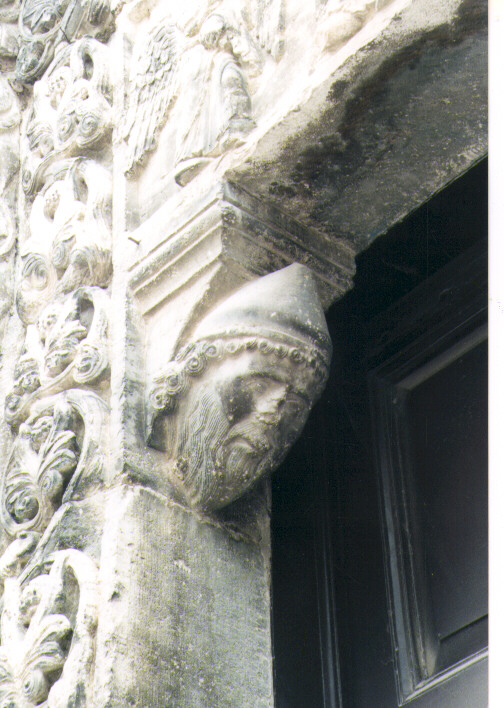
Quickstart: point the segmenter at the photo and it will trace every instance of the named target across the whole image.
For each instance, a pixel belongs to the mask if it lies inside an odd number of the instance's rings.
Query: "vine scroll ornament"
[[[0,519],[5,541],[11,544],[23,539],[25,544],[36,542],[43,533],[61,504],[73,498],[80,498],[85,491],[97,486],[103,478],[104,453],[102,441],[107,407],[99,397],[88,391],[70,390],[37,402],[32,407],[30,416],[21,425],[0,481]]]
[[[94,639],[97,617],[97,569],[93,561],[78,550],[61,550],[49,557],[43,566],[17,577],[3,576],[4,590],[1,629],[0,664],[0,705],[4,708],[33,708],[38,705],[47,708],[66,708],[70,706],[87,705],[86,696],[89,690],[89,673],[94,655]]]

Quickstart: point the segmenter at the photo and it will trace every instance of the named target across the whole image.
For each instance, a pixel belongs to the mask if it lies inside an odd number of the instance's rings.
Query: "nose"
[[[259,398],[256,402],[256,409],[260,420],[273,425],[279,421],[282,407],[286,399],[286,389],[283,387],[279,387],[271,392],[271,390],[265,395]]]

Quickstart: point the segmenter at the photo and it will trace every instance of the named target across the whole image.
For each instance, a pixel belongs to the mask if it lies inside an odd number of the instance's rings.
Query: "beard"
[[[275,451],[279,448],[275,429],[270,425],[265,424],[252,414],[247,420],[239,422],[230,428],[222,443],[216,452],[216,460],[220,467],[226,469],[227,477],[241,483],[250,484],[262,474],[270,469],[274,465]]]
[[[183,480],[184,487],[191,502],[196,505],[215,509],[225,505],[240,495],[257,479],[274,466],[279,446],[275,429],[261,421],[252,413],[246,419],[231,426],[224,412],[219,394],[211,388],[199,396],[183,422],[177,453],[178,460],[184,460],[184,464],[177,467],[185,469]]]

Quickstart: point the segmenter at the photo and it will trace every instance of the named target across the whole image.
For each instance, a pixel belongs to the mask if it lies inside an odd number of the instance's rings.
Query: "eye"
[[[233,424],[249,414],[253,408],[256,394],[250,388],[240,377],[218,387],[224,411],[230,423]]]
[[[300,416],[305,413],[306,405],[299,397],[292,395],[287,398],[284,404],[283,408],[284,414],[290,418],[294,418]]]
[[[270,382],[264,379],[256,378],[255,379],[251,379],[243,386],[244,390],[248,391],[253,397],[259,396],[265,393],[270,387]]]

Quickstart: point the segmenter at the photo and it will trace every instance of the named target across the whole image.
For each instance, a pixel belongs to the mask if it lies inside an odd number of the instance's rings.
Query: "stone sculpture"
[[[100,478],[105,450],[99,448],[104,433],[101,429],[107,406],[93,393],[71,389],[55,396],[44,398],[31,406],[29,417],[20,425],[19,432],[2,472],[0,483],[0,519],[3,535],[3,541],[16,539],[27,532],[41,534],[46,528],[62,502],[72,497],[77,489],[95,484]]]
[[[319,26],[319,31],[324,39],[323,48],[327,51],[335,51],[339,48],[362,28],[371,15],[377,11],[379,7],[385,5],[388,0],[329,0],[324,8]]]
[[[19,142],[17,133],[20,120],[20,109],[18,100],[5,78],[0,75],[0,346],[5,321],[5,317],[13,301],[12,261],[12,254],[15,243],[16,232],[15,225],[16,221],[15,214],[16,192],[17,184],[15,179],[19,170]]]
[[[190,343],[182,348],[162,376],[156,378],[150,395],[148,412],[151,444],[166,449],[171,455],[169,477],[187,504],[206,510],[218,509],[240,496],[262,476],[277,467],[301,431],[310,410],[325,384],[331,355],[331,344],[313,276],[305,266],[293,265],[259,279],[241,289],[204,318],[193,333]]]
[[[10,423],[23,418],[32,401],[44,395],[49,395],[65,389],[74,384],[87,384],[98,381],[106,372],[108,365],[107,341],[108,309],[108,296],[102,289],[81,287],[61,301],[53,301],[43,310],[36,325],[28,325],[24,349],[16,364],[13,387],[6,397],[5,418]]]
[[[63,46],[48,69],[44,77],[35,85],[33,102],[22,140],[23,151],[22,170],[23,188],[27,196],[33,197],[46,181],[53,179],[71,166],[75,160],[93,154],[102,156],[112,131],[112,88],[109,79],[108,49],[96,40],[86,38],[69,45]]]
[[[338,132],[339,90],[351,94],[353,74],[335,72],[344,54],[340,48],[388,4],[385,0],[211,0],[0,0],[0,386],[2,418],[0,429],[0,706],[21,708],[215,706],[273,706],[269,582],[268,495],[253,492],[254,485],[281,463],[303,426],[327,378],[332,349],[322,308],[348,289],[354,269],[354,241],[315,230],[302,206],[314,183],[306,170],[318,170],[318,157],[348,139]],[[267,162],[279,156],[294,167],[289,179],[283,164],[272,170]],[[384,61],[380,39],[368,54]],[[347,157],[332,153],[335,173]],[[210,163],[201,179],[183,188]]]
[[[0,6],[0,58],[5,59],[11,62],[16,58],[19,50],[20,40],[18,29],[16,25],[19,16],[20,4],[19,0],[4,0]]]
[[[70,42],[80,34],[94,34],[97,30],[102,31],[109,18],[109,4],[107,0],[93,0],[83,3],[73,0],[23,0],[20,10],[19,25],[22,40],[16,63],[15,80],[18,87],[31,84],[41,77],[53,58],[58,45],[62,42]]]
[[[20,248],[20,262],[18,278],[17,307],[19,315],[26,325],[36,323],[43,308],[55,297],[61,300],[64,295],[81,286],[108,286],[112,272],[110,223],[111,217],[111,187],[108,171],[92,160],[77,160],[72,163],[64,176],[51,182],[37,195],[31,211],[30,234]]]
[[[2,705],[23,708],[33,708],[42,704],[51,708],[61,708],[74,705],[86,705],[94,648],[94,638],[97,609],[96,591],[97,569],[92,560],[77,550],[56,551],[49,559],[45,568],[37,568],[23,578],[13,577],[7,567],[3,566],[4,601],[2,619],[0,655],[0,698]]]
[[[286,0],[251,0],[249,8],[250,20],[251,27],[259,45],[276,60],[280,59],[284,50],[284,33],[286,21]]]
[[[132,174],[135,169],[156,146],[157,134],[166,120],[168,113],[176,106],[177,123],[175,147],[176,180],[182,187],[193,178],[211,158],[238,144],[255,125],[251,112],[251,103],[245,75],[241,65],[250,50],[232,16],[213,12],[205,18],[195,37],[188,37],[167,19],[150,27],[143,41],[138,43],[132,66],[130,102],[122,133],[128,145],[125,168],[126,174]]]

